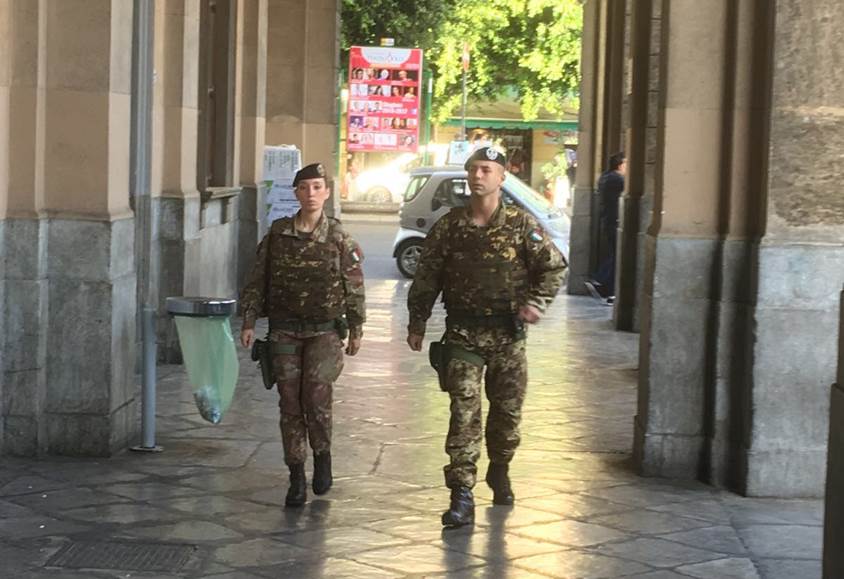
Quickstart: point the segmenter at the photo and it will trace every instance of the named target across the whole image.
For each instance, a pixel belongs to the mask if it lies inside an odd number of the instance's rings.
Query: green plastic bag
[[[175,319],[184,361],[193,391],[195,401],[201,416],[213,424],[218,424],[231,404],[239,372],[239,364],[234,340],[231,331],[229,318],[220,316],[208,317],[177,316]]]

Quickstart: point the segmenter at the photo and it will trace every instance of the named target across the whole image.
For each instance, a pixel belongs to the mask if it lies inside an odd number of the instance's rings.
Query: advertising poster
[[[351,47],[349,69],[349,94],[347,116],[347,151],[352,152],[371,151],[394,152],[416,152],[418,147],[420,112],[420,93],[423,50],[388,47]]]

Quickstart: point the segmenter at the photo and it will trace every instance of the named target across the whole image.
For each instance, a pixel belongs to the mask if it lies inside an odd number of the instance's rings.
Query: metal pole
[[[131,145],[131,166],[130,191],[133,197],[137,223],[136,228],[138,271],[138,300],[141,307],[140,312],[142,352],[142,445],[131,450],[150,452],[156,452],[161,450],[155,443],[156,364],[157,340],[155,329],[156,310],[152,296],[152,281],[151,269],[153,248],[152,239],[153,222],[151,193],[150,189],[153,69],[154,0],[134,0],[132,72]]]
[[[142,449],[147,450],[156,450],[155,435],[156,407],[156,335],[155,328],[156,308],[144,307],[142,313],[144,338],[143,343],[143,372],[142,417]]]
[[[424,71],[423,78],[427,86],[425,96],[423,102],[423,113],[424,117],[422,126],[423,130],[423,139],[425,147],[423,158],[423,165],[430,165],[430,152],[429,148],[431,139],[431,113],[432,103],[433,81],[433,74],[427,67]]]
[[[463,68],[462,83],[462,109],[461,132],[461,140],[467,140],[466,125],[466,117],[467,95],[467,74],[466,67]]]

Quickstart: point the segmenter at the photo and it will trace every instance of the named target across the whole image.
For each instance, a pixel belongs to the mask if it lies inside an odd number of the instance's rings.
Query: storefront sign
[[[347,150],[351,152],[366,151],[417,152],[419,134],[420,88],[423,55],[421,49],[410,49],[379,47],[351,47],[349,69],[349,96],[347,114]]]

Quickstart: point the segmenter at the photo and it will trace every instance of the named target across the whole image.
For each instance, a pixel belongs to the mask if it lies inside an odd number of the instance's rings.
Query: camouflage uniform
[[[464,359],[451,358],[446,371],[446,387],[451,399],[451,419],[445,447],[451,462],[444,468],[447,487],[474,487],[481,442],[481,378],[490,404],[486,425],[486,446],[491,462],[509,464],[520,441],[518,430],[527,381],[525,339],[515,320],[519,307],[530,304],[543,312],[559,290],[566,265],[562,256],[533,217],[516,207],[500,204],[486,227],[473,225],[469,207],[454,209],[436,223],[427,237],[408,297],[409,333],[423,335],[435,301],[441,290],[448,316],[445,342],[483,357],[486,370]]]
[[[273,366],[280,399],[280,424],[287,465],[305,462],[307,439],[316,455],[330,450],[332,419],[332,386],[343,367],[342,343],[334,326],[336,320],[344,316],[348,322],[350,338],[361,338],[365,314],[362,265],[363,256],[359,246],[342,228],[340,222],[324,215],[313,233],[302,233],[295,230],[293,218],[283,218],[275,221],[258,247],[256,262],[241,298],[245,329],[253,328],[258,317],[269,316]]]

